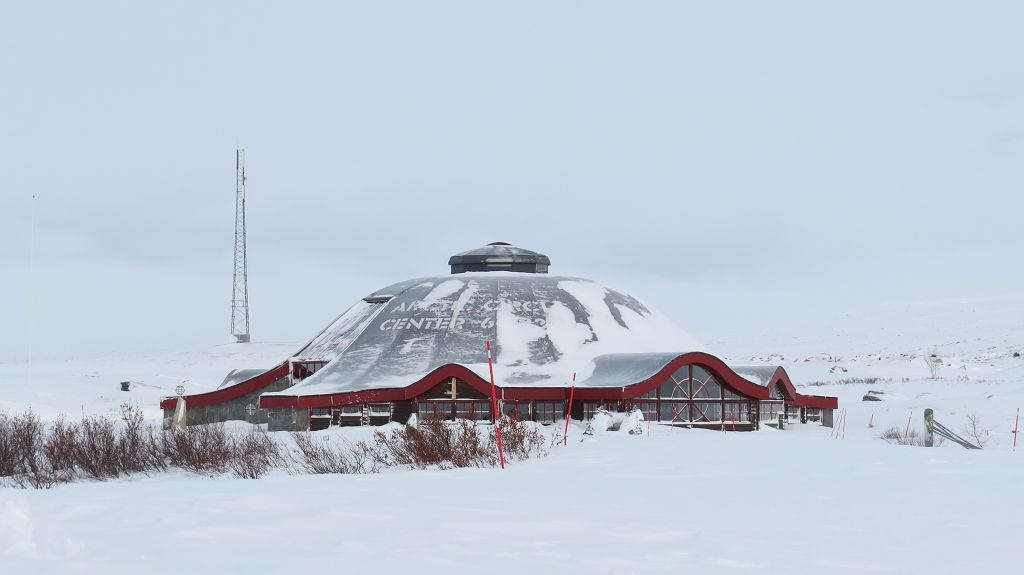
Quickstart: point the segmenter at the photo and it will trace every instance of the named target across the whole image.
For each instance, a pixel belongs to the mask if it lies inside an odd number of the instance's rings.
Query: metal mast
[[[245,153],[244,149],[236,149],[236,211],[234,249],[234,263],[232,309],[232,335],[235,342],[241,343],[250,342],[247,278],[246,239],[245,212],[245,177],[244,159]]]

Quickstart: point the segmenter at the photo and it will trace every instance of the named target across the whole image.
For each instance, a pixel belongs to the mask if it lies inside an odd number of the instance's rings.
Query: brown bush
[[[504,418],[501,425],[502,443],[506,460],[513,459],[525,460],[534,457],[542,457],[547,455],[548,451],[546,447],[547,440],[541,432],[534,426],[517,418]],[[491,441],[496,443],[496,429],[491,428]],[[562,437],[559,433],[557,437]]]
[[[278,444],[262,430],[254,430],[235,439],[232,446],[234,452],[230,465],[237,477],[255,479],[260,477],[273,467],[283,466],[285,462]]]
[[[68,482],[73,478],[76,467],[76,455],[78,440],[78,426],[74,424],[68,424],[62,417],[50,429],[42,448],[47,461],[51,469],[58,475]]]
[[[125,404],[121,406],[121,419],[122,423],[117,440],[117,449],[118,467],[122,473],[144,472],[166,469],[166,465],[156,445],[156,438],[152,426],[146,424],[141,410],[136,406]]]
[[[495,466],[498,462],[497,446],[492,433],[483,434],[475,421],[459,419],[451,423],[438,418],[424,421],[417,427],[408,426],[389,432],[375,432],[374,454],[379,464],[385,467],[408,465],[418,468],[437,466],[441,468],[482,467]]]
[[[169,466],[177,467],[198,473],[221,473],[227,470],[233,455],[233,445],[222,424],[207,424],[180,428],[173,430],[164,430],[160,437],[161,454],[166,460]]]
[[[11,418],[4,413],[0,413],[0,477],[10,477],[14,475],[19,468],[20,459],[15,440],[15,427]]]
[[[351,446],[344,442],[337,442],[333,446],[329,441],[330,437],[320,440],[315,439],[310,432],[297,432],[292,434],[301,456],[298,460],[299,466],[307,472],[317,474],[338,473],[336,474],[363,473],[377,473],[380,468],[378,458],[374,457],[372,447],[363,441]]]
[[[9,417],[5,415],[0,416],[0,477],[8,478],[10,483],[18,487],[48,488],[59,482],[51,470],[42,451],[45,438],[45,429],[38,416],[30,411],[19,416]]]
[[[461,419],[452,422],[436,419],[425,421],[418,427],[407,426],[386,432],[376,431],[373,442],[350,444],[340,441],[331,445],[329,436],[317,441],[310,432],[293,434],[298,453],[289,453],[263,430],[233,436],[220,424],[185,427],[174,430],[160,430],[146,423],[138,407],[124,405],[120,420],[111,417],[93,416],[71,423],[62,418],[47,428],[32,411],[15,417],[0,412],[0,477],[7,484],[19,487],[47,488],[59,483],[85,478],[102,480],[133,473],[163,471],[175,467],[198,473],[223,473],[231,470],[237,477],[258,478],[273,468],[288,468],[293,461],[308,473],[374,473],[385,467],[408,466],[418,468],[490,467],[498,464],[496,428],[483,429],[476,421]],[[536,426],[514,419],[502,421],[503,444],[508,461],[546,455],[544,438]]]
[[[74,461],[78,469],[88,477],[96,479],[103,479],[116,477],[121,474],[121,457],[122,451],[119,445],[119,440],[114,421],[108,418],[99,416],[92,416],[83,419],[78,427],[77,440],[74,446]]]
[[[901,445],[924,446],[924,437],[914,429],[910,429],[909,433],[901,428],[894,426],[883,431],[879,437],[885,441],[892,444]]]

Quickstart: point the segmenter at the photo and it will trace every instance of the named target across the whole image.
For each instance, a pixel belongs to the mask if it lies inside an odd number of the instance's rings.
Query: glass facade
[[[551,401],[536,401],[534,404],[534,421],[541,423],[553,423],[558,420],[564,418],[565,414],[565,407],[564,402],[559,401],[555,402]]]
[[[752,409],[758,402],[729,388],[704,366],[688,365],[677,370],[662,384],[633,398],[610,401],[583,401],[580,407],[584,418],[590,420],[601,407],[614,411],[641,410],[645,420],[673,424],[718,426],[727,430],[730,425],[750,425],[760,416],[762,420],[772,421],[785,409],[783,401],[761,400],[761,413],[755,413]],[[491,404],[489,398],[455,377],[432,388],[416,400],[416,411],[420,419],[439,417],[447,419],[462,418],[482,421],[491,419]],[[547,424],[562,420],[565,416],[566,402],[545,400],[506,400],[499,403],[503,416]]]
[[[521,420],[530,420],[531,417],[530,402],[521,400],[507,400],[501,402],[501,411],[504,416]]]
[[[645,418],[666,423],[718,423],[724,426],[733,423],[749,425],[752,421],[751,414],[751,399],[728,388],[707,369],[698,365],[689,365],[681,368],[671,375],[668,380],[656,389],[634,399],[633,403],[644,411]],[[644,400],[657,400],[648,403]]]

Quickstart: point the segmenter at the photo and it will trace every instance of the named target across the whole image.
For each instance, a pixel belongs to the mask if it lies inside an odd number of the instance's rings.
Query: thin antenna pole
[[[245,343],[250,341],[247,277],[246,231],[245,214],[245,185],[246,179],[244,162],[245,156],[245,149],[236,149],[236,208],[234,250],[234,263],[232,309],[232,335],[236,343]]]
[[[32,366],[34,351],[35,323],[35,317],[34,261],[36,222],[36,197],[34,193],[31,197],[30,208],[29,264],[28,275],[28,321],[27,348],[28,375],[29,385],[33,384]]]

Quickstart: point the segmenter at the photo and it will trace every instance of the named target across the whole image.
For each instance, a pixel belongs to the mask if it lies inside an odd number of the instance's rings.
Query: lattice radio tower
[[[245,210],[245,183],[246,179],[244,163],[245,149],[236,149],[236,209],[234,251],[234,263],[232,309],[232,335],[235,342],[241,343],[250,342],[247,278],[246,239]]]

